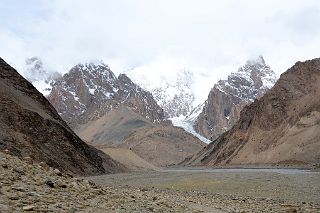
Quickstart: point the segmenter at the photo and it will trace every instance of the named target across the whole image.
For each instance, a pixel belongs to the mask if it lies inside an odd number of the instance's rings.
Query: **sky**
[[[79,62],[101,59],[117,74],[132,70],[143,70],[150,75],[156,75],[160,72],[169,74],[184,69],[194,70],[217,79],[222,78],[244,63],[248,59],[263,55],[267,64],[278,74],[282,73],[296,62],[319,57],[320,53],[320,0],[228,0],[222,1],[206,0],[74,0],[0,0],[0,56],[21,72],[26,58],[34,56],[40,57],[49,69],[63,73]]]

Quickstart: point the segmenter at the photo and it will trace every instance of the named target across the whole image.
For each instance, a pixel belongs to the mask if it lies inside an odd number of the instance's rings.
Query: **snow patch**
[[[175,117],[168,119],[171,120],[173,125],[179,127],[183,128],[186,131],[190,133],[199,139],[203,142],[207,144],[211,143],[212,141],[204,137],[196,132],[193,127],[193,123],[189,121],[187,121],[185,116],[178,116],[180,117]]]
[[[32,82],[33,86],[40,92],[45,96],[48,96],[50,93],[52,88],[50,84],[51,83],[48,83],[44,80],[38,80],[40,81],[36,81]]]
[[[93,95],[95,94],[95,90],[97,89],[89,89],[89,93]]]

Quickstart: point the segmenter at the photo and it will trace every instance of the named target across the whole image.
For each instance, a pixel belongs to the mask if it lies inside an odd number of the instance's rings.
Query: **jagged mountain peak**
[[[92,62],[80,63],[73,67],[71,69],[66,75],[82,75],[82,78],[101,78],[102,81],[116,80],[116,77],[112,71],[110,69],[108,65],[107,65],[102,61],[94,61],[96,62]]]
[[[244,66],[240,67],[237,71],[230,74],[227,79],[218,81],[211,90],[207,100],[202,111],[195,122],[195,126],[196,131],[208,138],[213,139],[217,138],[221,134],[231,128],[239,118],[241,109],[246,105],[261,97],[275,84],[277,77],[275,73],[265,62],[262,56],[260,56],[256,59],[247,61]]]
[[[261,97],[262,93],[264,93],[274,85],[277,79],[275,72],[266,64],[262,56],[260,56],[255,60],[247,61],[246,64],[238,69],[237,72],[233,72],[228,76],[227,80],[221,80],[216,84],[215,84],[213,89],[217,89],[223,92],[251,102],[255,99]]]
[[[161,122],[164,118],[163,111],[154,100],[151,94],[133,83],[130,78],[123,74],[120,74],[118,78],[117,78],[107,65],[102,62],[97,63],[85,63],[76,65],[67,73],[53,85],[52,91],[48,98],[63,118],[73,127],[99,118],[111,110],[117,108],[122,105],[126,106],[150,120],[154,122]]]
[[[94,70],[100,71],[104,69],[109,70],[110,70],[109,66],[106,64],[101,60],[96,60],[98,61],[90,61],[82,63],[79,63],[75,66],[74,67],[79,69],[82,70],[89,70],[96,71]]]

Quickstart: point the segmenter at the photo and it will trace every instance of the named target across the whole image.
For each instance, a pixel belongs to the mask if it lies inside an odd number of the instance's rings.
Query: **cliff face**
[[[87,122],[95,120],[101,117],[111,110],[119,107],[120,106],[126,106],[153,122],[158,123],[164,120],[164,114],[162,110],[153,99],[152,94],[142,89],[131,81],[126,75],[122,74],[117,78],[106,64],[100,63],[94,63],[80,64],[72,68],[69,72],[59,79],[53,84],[52,90],[48,98],[51,103],[57,110],[63,119],[74,128],[78,125],[87,123]]]
[[[78,175],[91,175],[119,171],[125,169],[120,164],[114,161],[108,156],[83,142],[67,125],[60,117],[56,111],[43,95],[39,92],[15,70],[0,58],[0,132],[0,150],[8,149],[10,153],[22,157],[28,156],[32,158],[36,161],[43,161],[53,167]]]
[[[189,161],[189,164],[198,165],[209,165],[207,166],[230,164],[264,164],[283,163],[320,164],[320,124],[320,59],[315,59],[304,62],[298,62],[291,68],[282,75],[273,88],[262,97],[246,107],[241,111],[239,120],[230,131],[225,133]]]
[[[255,60],[249,61],[236,72],[230,75],[227,80],[221,80],[211,89],[202,111],[197,118],[195,122],[194,127],[197,132],[211,140],[215,139],[223,133],[230,129],[239,119],[240,113],[244,106],[254,101],[255,99],[260,97],[273,86],[276,80],[276,75],[265,62],[261,56]]]

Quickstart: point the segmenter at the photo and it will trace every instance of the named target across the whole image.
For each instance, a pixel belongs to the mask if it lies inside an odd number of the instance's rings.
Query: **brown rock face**
[[[0,57],[0,150],[4,150],[8,149],[10,153],[22,157],[28,156],[37,161],[44,161],[49,165],[63,171],[70,172],[77,175],[87,175],[100,174],[108,172],[120,171],[124,168],[108,156],[83,142],[67,125],[60,117],[56,111],[46,99],[26,80],[4,61]]]
[[[80,64],[74,67],[60,79],[53,84],[53,87],[48,99],[57,110],[63,119],[74,128],[80,124],[84,124],[102,117],[105,113],[120,106],[126,106],[145,117],[153,122],[158,123],[164,119],[164,114],[162,110],[153,99],[152,94],[142,89],[131,81],[126,75],[122,74],[117,78],[109,68],[108,66],[102,63],[89,63],[85,64]]]
[[[280,77],[274,87],[261,98],[243,109],[239,120],[232,129],[221,136],[189,161],[190,164],[211,165],[238,164],[262,164],[285,163],[319,164],[320,160],[320,80],[320,59],[315,59],[304,62],[298,62]]]
[[[211,140],[215,139],[223,133],[230,129],[238,120],[243,107],[252,102],[257,98],[261,97],[268,89],[273,86],[276,80],[275,74],[265,62],[261,55],[257,60],[249,61],[235,73],[232,73],[227,80],[221,80],[211,89],[202,111],[196,119],[194,127],[197,132]]]

